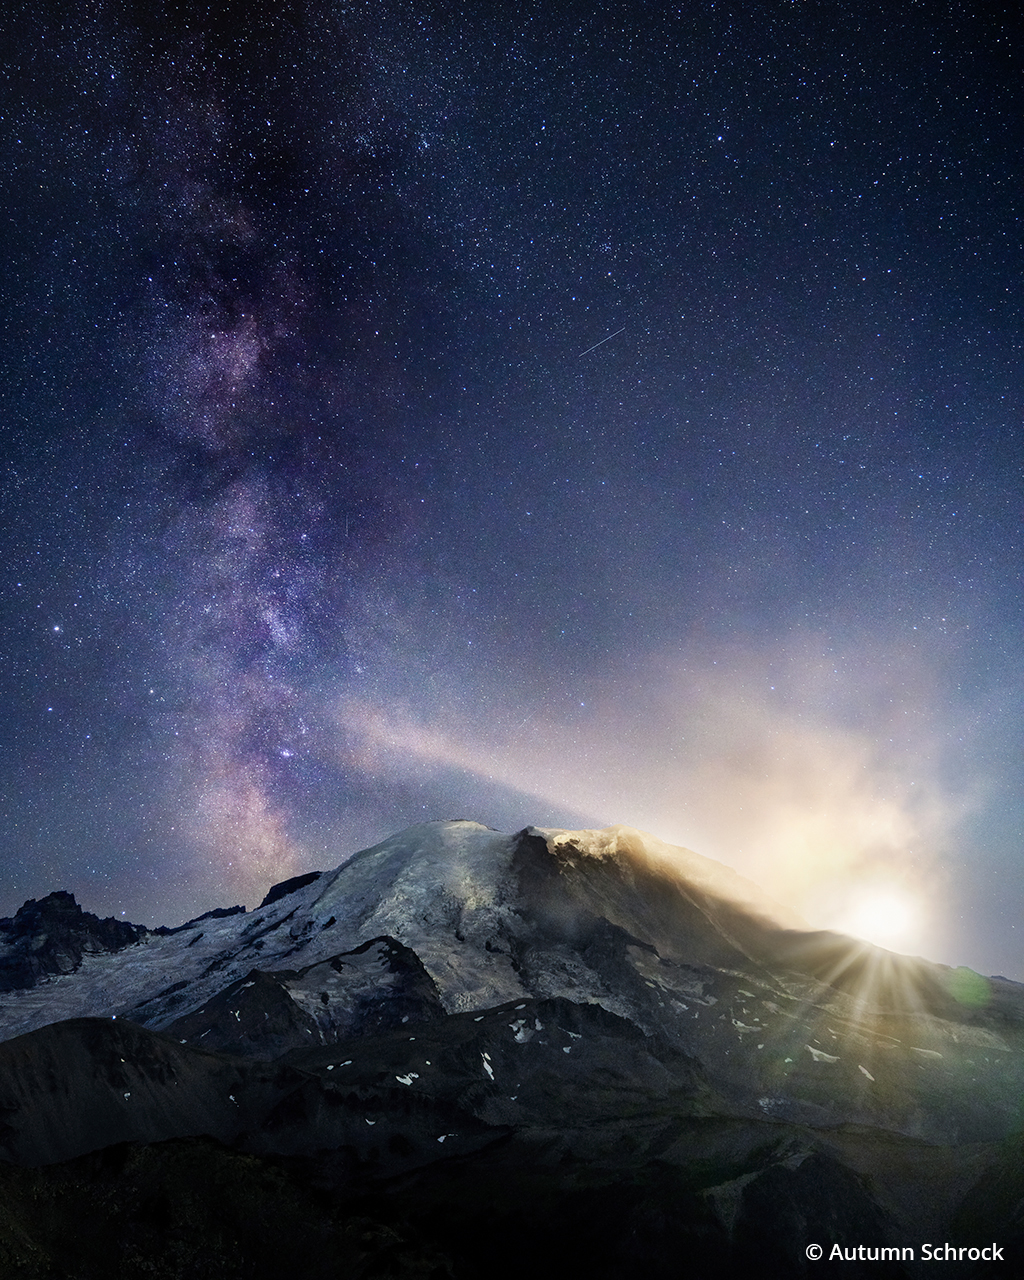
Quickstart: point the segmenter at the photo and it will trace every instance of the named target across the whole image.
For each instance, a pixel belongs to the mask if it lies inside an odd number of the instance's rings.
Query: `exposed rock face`
[[[1017,1131],[1024,1080],[1024,992],[1017,984],[944,968],[801,927],[751,885],[715,863],[622,827],[600,832],[523,831],[512,837],[463,822],[423,824],[361,853],[333,872],[306,874],[274,887],[255,911],[216,910],[175,929],[151,932],[85,915],[67,894],[24,906],[3,955],[47,955],[0,1004],[0,1097],[0,1158],[37,1171],[32,1196],[8,1180],[26,1232],[49,1187],[95,1185],[130,1202],[143,1169],[176,1168],[176,1147],[123,1174],[80,1163],[113,1143],[196,1143],[205,1135],[231,1147],[189,1146],[202,1171],[246,1155],[268,1180],[313,1204],[313,1185],[332,1189],[316,1229],[341,1258],[362,1256],[347,1232],[360,1213],[407,1258],[409,1275],[561,1275],[566,1234],[586,1275],[675,1277],[683,1254],[692,1276],[819,1274],[802,1253],[808,1242],[916,1247],[953,1229],[1024,1239],[1016,1158],[998,1144]],[[844,1263],[843,1275],[914,1275],[899,1261]],[[249,1274],[270,1276],[275,1248],[242,1244]],[[193,1202],[184,1184],[165,1220]],[[148,1231],[144,1199],[133,1230]],[[30,1254],[9,1255],[27,1276]]]
[[[20,908],[14,918],[0,919],[0,992],[28,988],[47,975],[72,973],[78,968],[84,955],[115,952],[136,942],[148,932],[145,928],[111,918],[101,919],[80,909],[72,893],[57,891],[40,900],[31,899]]]
[[[263,907],[271,905],[287,895],[296,891],[319,879],[322,873],[318,871],[305,873],[273,885],[259,905]]]
[[[276,1057],[287,1049],[334,1043],[350,1035],[369,1035],[446,1016],[435,986],[414,953],[393,939],[379,938],[301,970],[263,971],[257,969],[221,990],[199,1010],[180,1017],[166,1027],[169,1034],[209,1050],[248,1056]]]

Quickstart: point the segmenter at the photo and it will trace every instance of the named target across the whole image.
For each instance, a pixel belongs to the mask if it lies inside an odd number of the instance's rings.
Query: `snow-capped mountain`
[[[149,932],[134,925],[81,916],[79,947],[72,942],[74,902],[66,893],[26,905],[7,926],[7,947],[0,950],[0,983],[11,990],[0,1013],[0,1033],[6,1037],[63,1018],[88,1015],[129,1017],[161,1030],[252,969],[310,967],[379,937],[391,937],[417,954],[447,1013],[482,1008],[525,995],[561,995],[623,1012],[633,1006],[579,955],[582,936],[601,919],[665,953],[706,964],[739,963],[745,956],[739,911],[800,927],[755,887],[720,864],[622,827],[600,832],[526,831],[510,837],[469,821],[423,823],[359,853],[331,873],[308,873],[273,888],[255,911],[221,908],[178,928]],[[67,923],[68,952],[46,972],[30,972],[21,956],[38,954],[40,938],[62,919]]]
[[[25,1167],[80,1160],[113,1144],[211,1139],[253,1159],[302,1158],[343,1191],[404,1177],[424,1214],[440,1188],[474,1168],[483,1186],[516,1185],[526,1198],[531,1162],[592,1166],[599,1186],[618,1189],[640,1214],[645,1185],[657,1200],[683,1179],[687,1210],[664,1234],[666,1251],[709,1231],[734,1261],[752,1244],[750,1223],[772,1220],[781,1274],[800,1274],[805,1261],[776,1219],[782,1202],[806,1224],[819,1210],[843,1238],[870,1229],[886,1239],[906,1240],[969,1202],[968,1187],[997,1166],[994,1143],[1015,1133],[1024,1078],[1024,988],[889,953],[803,924],[726,867],[628,828],[572,832],[529,828],[511,836],[461,820],[415,826],[323,873],[312,872],[273,887],[257,909],[221,908],[177,928],[152,930],[88,915],[63,892],[26,905],[0,930],[0,1156]],[[549,1169],[551,1182],[538,1204],[582,1194],[578,1171],[566,1179]],[[833,1185],[842,1210],[821,1203],[821,1187]],[[440,1238],[455,1274],[472,1274]],[[895,1158],[903,1172],[887,1185],[882,1172]]]

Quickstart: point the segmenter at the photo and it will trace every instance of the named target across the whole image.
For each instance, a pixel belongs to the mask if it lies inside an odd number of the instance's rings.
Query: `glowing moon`
[[[883,947],[900,950],[913,944],[918,935],[921,921],[918,905],[904,889],[888,886],[873,886],[853,891],[850,901],[833,926],[841,931]]]

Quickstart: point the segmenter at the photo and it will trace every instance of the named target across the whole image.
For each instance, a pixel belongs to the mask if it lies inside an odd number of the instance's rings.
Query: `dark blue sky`
[[[0,163],[4,196],[2,303],[1,911],[62,886],[94,910],[156,924],[261,893],[271,880],[323,865],[422,817],[472,817],[497,826],[634,824],[738,867],[821,923],[840,923],[853,896],[899,896],[919,921],[893,944],[1023,979],[1021,572],[1021,81],[1018,55],[998,15],[947,6],[787,3],[638,5],[262,4],[24,7],[5,31]]]

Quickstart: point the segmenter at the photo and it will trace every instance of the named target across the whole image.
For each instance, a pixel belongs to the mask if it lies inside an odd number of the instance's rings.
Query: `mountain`
[[[257,909],[220,908],[180,927],[151,930],[86,914],[66,892],[28,903],[0,927],[0,1273],[37,1277],[360,1275],[477,1277],[515,1274],[672,1277],[734,1275],[796,1276],[829,1273],[832,1247],[898,1250],[898,1258],[844,1257],[842,1275],[918,1275],[927,1241],[1003,1250],[1000,1275],[1024,1258],[1024,1175],[1020,1161],[1020,1099],[1024,1094],[1024,988],[810,929],[728,868],[625,827],[573,832],[528,828],[511,836],[459,821],[421,824],[357,854],[332,872],[311,872],[272,887]],[[980,1276],[990,1263],[979,1257],[961,1264]],[[809,1243],[823,1245],[825,1262],[805,1258]]]

